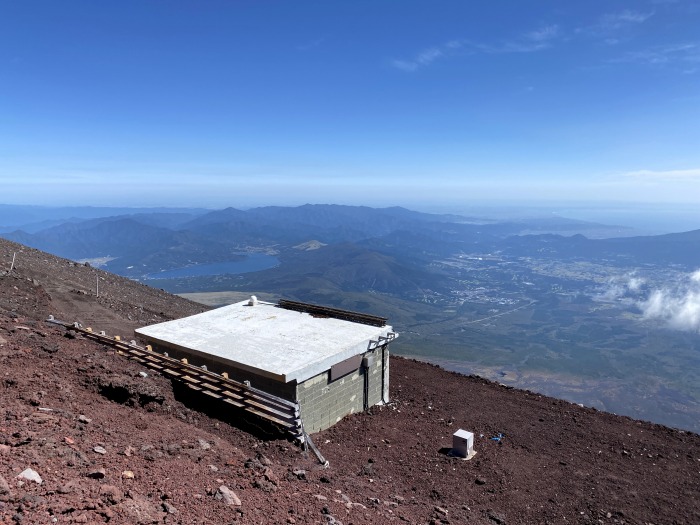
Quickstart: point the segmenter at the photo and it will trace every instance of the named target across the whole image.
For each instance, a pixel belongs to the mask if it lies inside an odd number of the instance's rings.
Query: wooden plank
[[[215,386],[210,384],[211,383],[207,383],[203,382],[205,383],[201,383],[201,386],[210,390],[216,391],[220,391],[221,389]]]
[[[245,408],[243,407],[246,406],[241,403],[235,402],[237,401],[230,399],[226,398],[228,399],[223,399],[224,402],[231,404],[239,408]]]
[[[272,399],[247,392],[245,392],[244,396],[253,399],[264,404],[273,405],[277,407],[282,411],[291,410],[295,409],[297,405],[293,402],[283,403],[278,402],[276,399]]]
[[[285,428],[297,437],[301,436],[299,429],[301,425],[298,406],[295,402],[290,401],[242,384],[223,376],[157,353],[144,353],[148,351],[106,335],[101,335],[70,325],[64,325],[68,328],[83,333],[87,337],[114,348],[121,354],[138,363],[161,372],[181,381],[189,388],[225,402]]]
[[[204,394],[213,397],[217,399],[221,399],[222,396],[220,395],[205,389],[203,389],[202,392]]]
[[[238,399],[244,399],[244,397],[238,394],[234,393],[230,391],[224,391],[223,390],[222,395],[233,398]]]
[[[245,410],[265,419],[266,419],[286,428],[293,428],[295,427],[288,422],[280,419],[278,419],[263,413],[251,407],[245,407]]]
[[[244,401],[247,405],[252,407],[258,410],[262,410],[269,415],[277,418],[281,418],[287,420],[294,420],[298,418],[294,413],[286,412],[281,412],[274,409],[268,406],[263,405],[259,403],[256,403],[249,399],[245,399]]]

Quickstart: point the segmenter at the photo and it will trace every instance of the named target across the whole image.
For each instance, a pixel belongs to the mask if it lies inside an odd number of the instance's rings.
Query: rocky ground
[[[48,314],[131,339],[133,328],[202,311],[203,306],[104,272],[0,240],[0,524],[76,523],[147,524],[151,523],[270,524],[469,523],[491,525],[530,523],[700,523],[700,435],[601,412],[409,360],[391,358],[391,404],[343,420],[333,428],[312,436],[331,466],[325,468],[290,441],[253,421],[224,411],[116,354],[113,350],[44,322]],[[475,432],[477,454],[470,462],[448,457],[452,433],[460,427]],[[8,275],[13,253],[17,253],[15,269]]]

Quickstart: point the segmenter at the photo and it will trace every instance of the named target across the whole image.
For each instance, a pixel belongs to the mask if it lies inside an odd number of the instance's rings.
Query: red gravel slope
[[[50,314],[130,338],[134,327],[201,311],[203,307],[143,285],[0,240],[0,270],[8,270],[13,252],[18,252],[16,270],[0,277],[0,523],[124,523],[299,524],[442,523],[509,524],[532,523],[700,523],[700,439],[698,435],[604,413],[396,357],[391,360],[391,404],[347,419],[313,437],[331,465],[325,470],[286,439],[183,392],[161,376],[135,365],[102,345],[80,338],[68,338],[61,328],[42,322]],[[444,455],[458,427],[475,432],[477,456],[469,462]],[[41,476],[41,483],[16,477],[29,468]],[[100,298],[94,296],[96,277],[100,278]],[[500,442],[489,439],[504,433]]]

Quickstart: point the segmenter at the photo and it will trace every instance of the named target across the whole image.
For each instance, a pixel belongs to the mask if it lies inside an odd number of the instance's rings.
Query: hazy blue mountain
[[[75,260],[101,258],[115,259],[105,263],[105,268],[120,274],[130,276],[137,276],[162,270],[196,264],[236,260],[240,256],[227,242],[216,242],[187,231],[176,231],[166,228],[147,224],[134,218],[107,218],[60,225],[35,234],[29,234],[21,231],[3,235],[8,239],[61,256]],[[173,217],[166,217],[162,222],[169,223]]]
[[[499,222],[476,223],[471,219],[453,215],[434,215],[395,207],[378,209],[360,206],[322,205],[306,205],[297,207],[264,207],[242,210],[231,208],[204,213],[200,210],[183,211],[159,210],[116,216],[87,219],[72,217],[60,224],[35,232],[19,231],[4,234],[7,238],[74,259],[102,256],[118,257],[119,261],[108,263],[116,272],[145,267],[152,268],[158,256],[162,262],[158,269],[169,269],[200,263],[220,262],[229,255],[235,260],[241,250],[256,249],[283,253],[291,247],[313,239],[327,245],[354,243],[368,250],[396,258],[410,265],[422,265],[437,257],[447,257],[456,253],[483,255],[504,254],[510,257],[533,257],[564,260],[579,259],[597,260],[622,265],[630,262],[681,264],[689,267],[698,263],[696,254],[697,234],[692,232],[670,235],[600,239],[590,239],[579,234],[565,235],[548,233],[521,235],[533,231],[576,231],[580,229],[605,229],[605,225],[553,216]],[[69,208],[85,215],[105,212],[104,208]],[[37,211],[28,207],[27,213]]]
[[[200,208],[166,208],[162,207],[146,208],[78,206],[70,207],[56,207],[0,204],[0,232],[9,232],[17,230],[21,230],[32,233],[67,222],[77,222],[83,220],[120,216],[128,216],[136,214],[169,214],[173,213],[190,215],[190,219],[211,211]]]
[[[272,241],[294,243],[302,242],[313,238],[325,243],[356,241],[383,235],[398,229],[404,229],[433,222],[437,222],[443,224],[466,219],[455,216],[446,216],[421,213],[398,207],[378,209],[358,206],[324,205],[307,205],[297,207],[264,207],[243,211],[232,208],[210,213],[181,226],[184,228],[210,236],[232,236],[252,242]]]
[[[661,265],[676,264],[682,265],[690,269],[700,266],[700,230],[688,232],[649,236],[603,239],[589,239],[581,235],[566,237],[552,234],[516,236],[510,237],[495,246],[510,256],[540,257],[562,260],[576,259],[602,261],[620,266],[635,264],[657,264]]]

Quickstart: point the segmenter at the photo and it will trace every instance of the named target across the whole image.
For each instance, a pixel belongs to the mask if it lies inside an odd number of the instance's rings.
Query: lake
[[[260,271],[272,268],[278,265],[279,261],[276,257],[269,255],[257,253],[252,253],[248,254],[240,254],[246,256],[242,260],[208,264],[197,265],[170,270],[149,274],[144,278],[148,280],[209,276],[229,274],[240,274]]]

